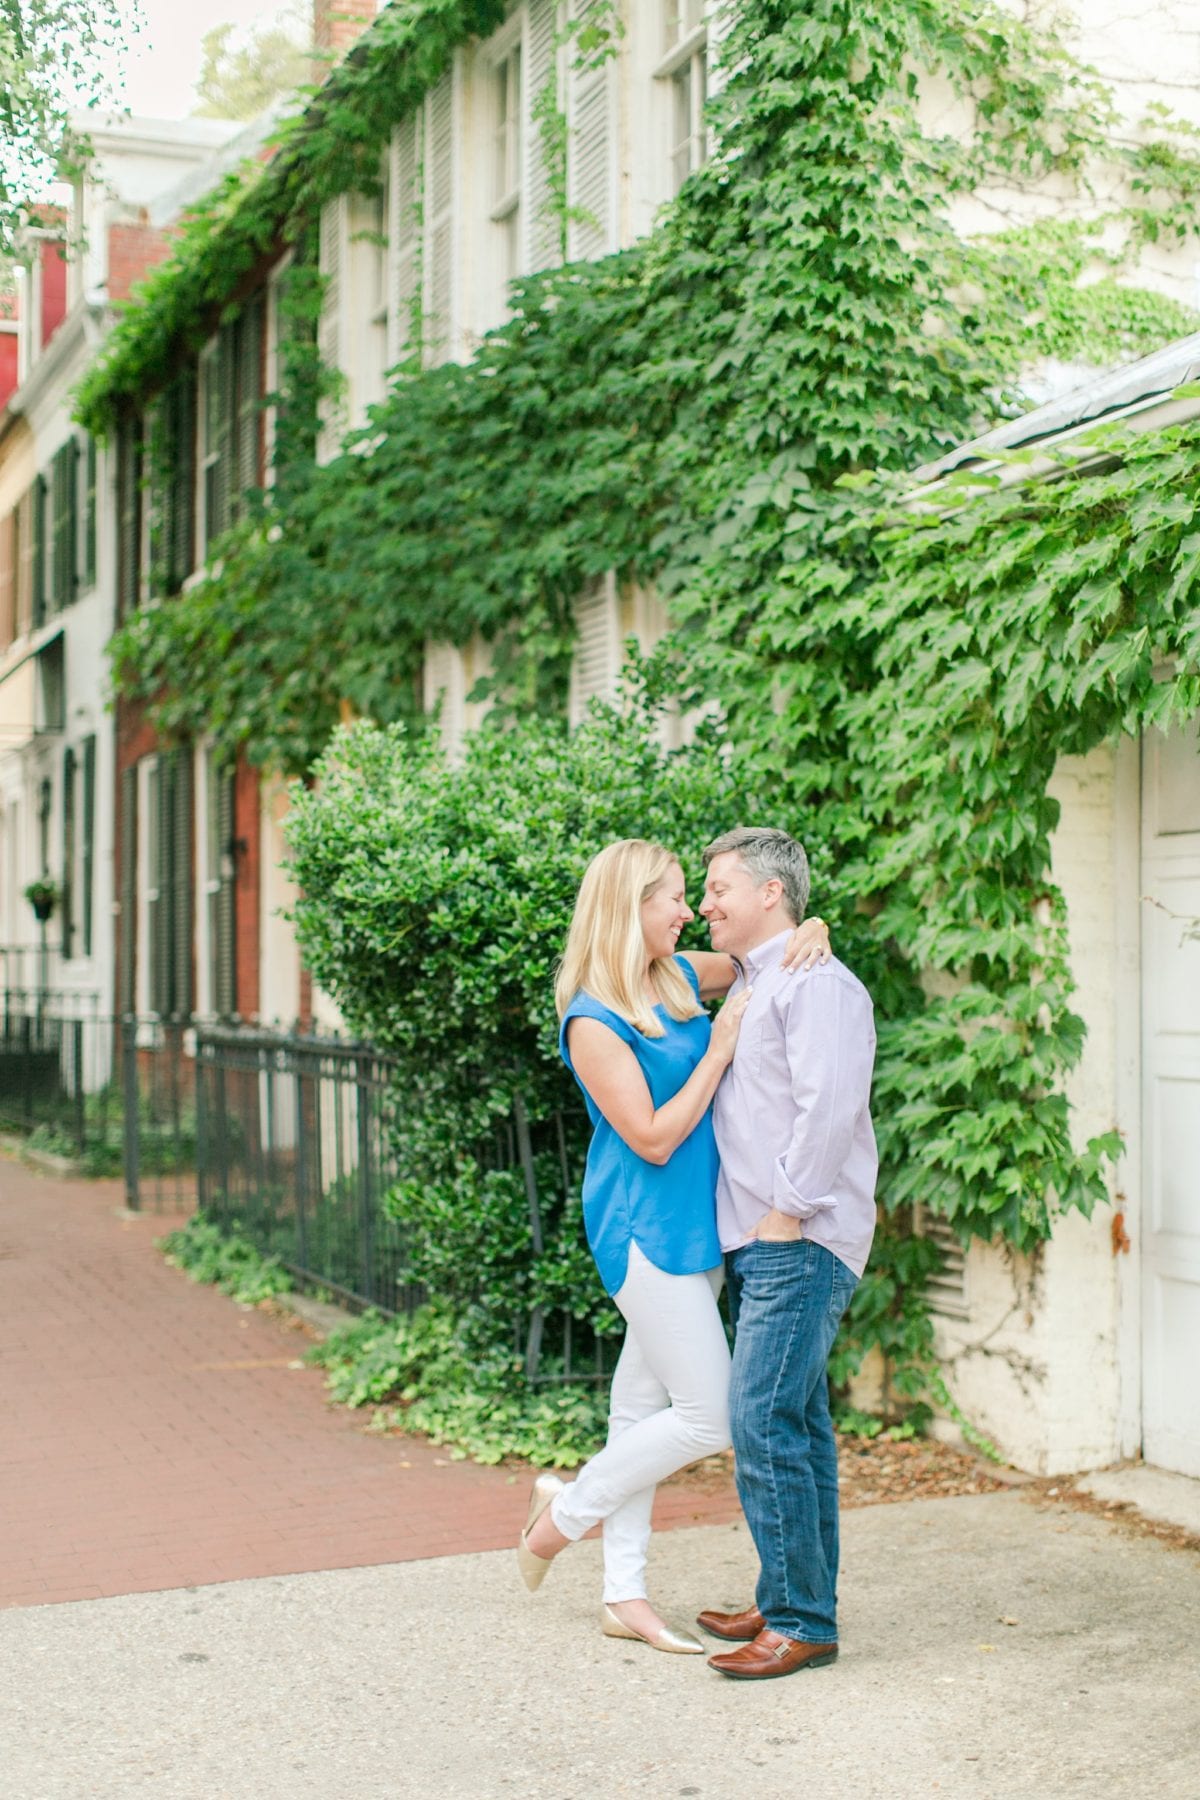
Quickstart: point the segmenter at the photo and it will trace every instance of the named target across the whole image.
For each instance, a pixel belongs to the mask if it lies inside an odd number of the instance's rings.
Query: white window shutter
[[[427,359],[434,364],[452,355],[454,248],[454,186],[455,118],[453,70],[448,70],[428,97],[424,195],[427,250],[426,333]]]
[[[390,212],[388,223],[389,253],[388,311],[388,365],[394,364],[410,349],[414,306],[418,291],[419,135],[424,109],[420,107],[397,125],[392,136],[389,192]]]
[[[610,574],[590,584],[575,603],[576,644],[571,669],[568,707],[569,721],[572,726],[579,724],[586,713],[588,702],[594,698],[609,699],[615,697],[621,669],[622,648],[615,578]]]
[[[465,727],[465,672],[462,654],[452,643],[430,641],[426,643],[424,665],[424,705],[427,712],[432,713],[440,706],[440,733],[447,755],[454,756],[461,742]]]
[[[318,238],[319,268],[325,282],[318,331],[318,347],[321,358],[327,369],[345,374],[346,358],[343,337],[349,291],[349,197],[343,194],[326,204],[320,214]],[[337,401],[326,399],[322,405],[320,459],[325,460],[336,452],[341,409]]]
[[[577,50],[574,41],[568,47],[568,99],[567,198],[569,211],[578,215],[568,225],[568,254],[571,260],[604,256],[615,247],[615,160],[616,138],[613,104],[615,89],[615,61],[610,58],[594,68],[576,68]],[[584,20],[595,7],[598,0],[571,0],[571,17]]]
[[[550,184],[548,164],[534,107],[548,85],[558,89],[557,0],[530,0],[527,17],[522,92],[524,148],[522,163],[526,176],[524,235],[522,267],[534,271],[557,266],[561,259],[560,222]]]

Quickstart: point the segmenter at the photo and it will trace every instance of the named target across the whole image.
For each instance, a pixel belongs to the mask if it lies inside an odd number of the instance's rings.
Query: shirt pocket
[[[761,1070],[764,1043],[768,1021],[766,1013],[760,1013],[757,1017],[745,1019],[740,1030],[734,1056],[734,1068],[742,1074],[756,1079]]]

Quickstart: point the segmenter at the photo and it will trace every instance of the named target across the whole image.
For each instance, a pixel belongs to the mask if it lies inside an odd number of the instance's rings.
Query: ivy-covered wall
[[[882,1019],[877,1097],[887,1209],[899,1221],[917,1198],[972,1236],[1031,1250],[1063,1214],[1101,1201],[1112,1134],[1073,1145],[1063,1084],[1083,1040],[1048,847],[1058,812],[1048,786],[1059,757],[1200,706],[1195,507],[1200,447],[1194,427],[1110,447],[1098,467],[1014,490],[952,488],[936,511],[905,508],[901,474],[1017,403],[1021,370],[1036,354],[1117,356],[1154,347],[1194,323],[1185,309],[1123,285],[1142,245],[1194,229],[1200,170],[1188,132],[1164,123],[1133,144],[1116,135],[1108,95],[1052,42],[1001,9],[946,0],[742,0],[727,46],[729,78],[712,111],[717,148],[645,242],[616,256],[523,280],[508,324],[487,338],[470,365],[401,371],[363,440],[331,465],[292,476],[268,520],[246,519],[222,546],[221,572],[179,600],[128,622],[113,647],[121,688],[152,703],[165,731],[209,732],[261,762],[303,769],[344,707],[383,721],[410,713],[424,640],[490,635],[497,649],[496,714],[562,705],[575,596],[603,572],[654,583],[671,604],[674,677],[685,695],[718,701],[756,788],[768,783],[780,818],[818,810],[848,902],[829,910],[848,961],[869,971]],[[176,301],[166,271],[83,398],[89,418],[117,402],[212,302],[223,227],[211,217],[188,250]],[[954,201],[1004,183],[1081,197],[1077,216],[967,243],[950,226]],[[392,8],[408,60],[393,112],[489,8]],[[312,208],[361,166],[335,157],[318,118],[311,165],[297,136],[287,205]],[[935,78],[959,97],[964,130],[939,136],[922,112],[922,82]],[[418,66],[410,24],[423,9],[439,52]],[[1091,183],[1101,169],[1114,196],[1099,223]],[[251,241],[235,206],[234,243]]]

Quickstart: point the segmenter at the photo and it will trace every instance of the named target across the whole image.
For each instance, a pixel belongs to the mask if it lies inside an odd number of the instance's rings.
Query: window
[[[139,959],[139,990],[144,1008],[162,1017],[185,1018],[191,1009],[192,791],[190,757],[179,751],[142,759],[139,765],[140,870],[141,912],[138,937],[148,954]]]
[[[39,782],[38,793],[38,867],[41,874],[48,875],[50,864],[50,823],[52,811],[52,784],[48,778],[44,778]]]
[[[493,138],[493,201],[491,219],[498,228],[502,248],[500,263],[503,283],[509,283],[520,270],[521,244],[521,139],[522,135],[521,44],[519,38],[493,66],[492,83],[495,124]]]
[[[708,89],[707,40],[704,18],[704,0],[667,0],[664,15],[664,58],[657,72],[668,96],[668,159],[671,194],[676,193],[690,174],[705,162],[708,150],[703,114]]]
[[[216,540],[241,516],[248,494],[262,484],[264,295],[256,294],[237,318],[226,323],[202,354],[200,365],[202,444],[203,547],[206,555]]]
[[[171,595],[177,593],[192,570],[195,558],[196,486],[195,480],[197,393],[196,370],[185,369],[161,396],[159,422],[161,445],[161,488],[156,497],[155,520],[155,587],[160,593]]]
[[[668,0],[665,8],[666,40],[665,48],[669,51],[704,25],[704,0]]]

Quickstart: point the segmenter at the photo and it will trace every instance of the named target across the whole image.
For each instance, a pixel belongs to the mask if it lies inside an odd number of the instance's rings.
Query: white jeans
[[[572,1541],[603,1520],[604,1600],[610,1603],[646,1597],[645,1572],[655,1486],[661,1479],[700,1458],[723,1451],[730,1446],[729,1407],[730,1355],[717,1304],[723,1269],[682,1276],[661,1272],[631,1243],[626,1279],[614,1300],[627,1322],[627,1333],[612,1383],[607,1444],[552,1503],[552,1522]]]

